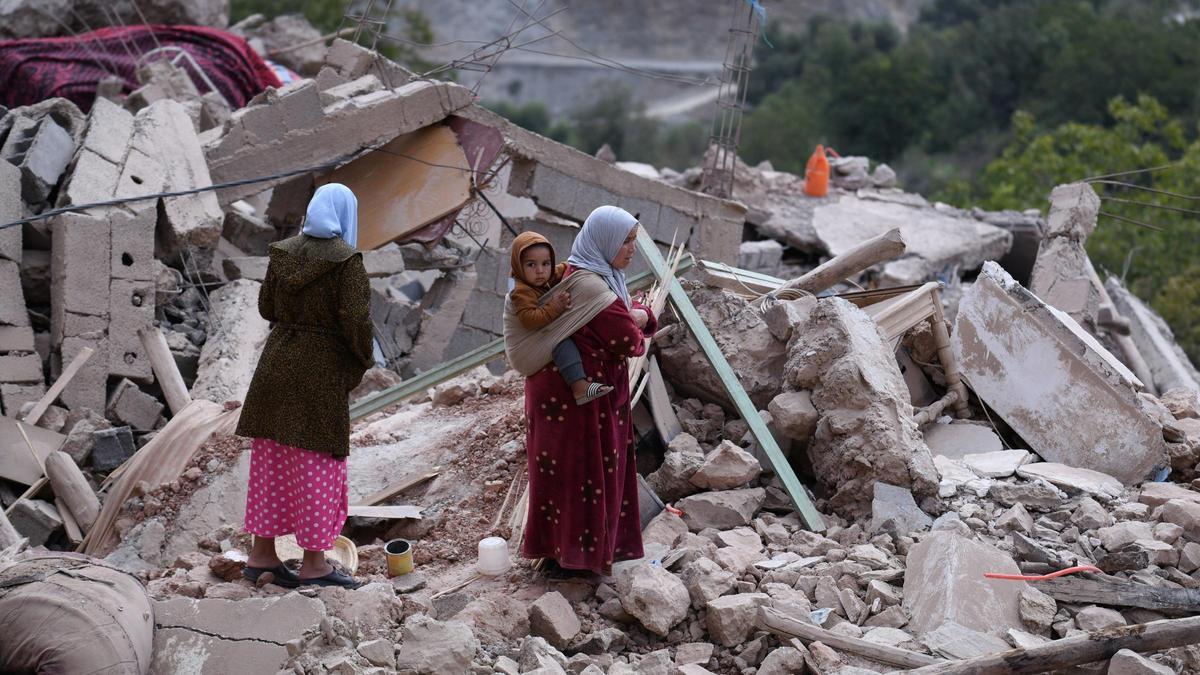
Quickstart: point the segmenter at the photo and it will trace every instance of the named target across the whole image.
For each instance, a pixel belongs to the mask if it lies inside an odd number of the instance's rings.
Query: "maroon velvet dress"
[[[522,553],[526,558],[552,558],[565,568],[610,574],[614,562],[643,556],[627,359],[645,353],[645,338],[656,330],[657,320],[646,306],[634,304],[651,316],[644,331],[638,328],[622,301],[618,299],[573,335],[589,379],[614,386],[613,392],[585,405],[576,405],[569,389],[552,363],[525,381],[525,401],[529,503]]]

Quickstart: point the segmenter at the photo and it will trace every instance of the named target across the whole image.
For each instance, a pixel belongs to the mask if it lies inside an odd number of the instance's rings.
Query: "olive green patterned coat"
[[[243,407],[237,433],[242,436],[268,439],[282,444],[341,457],[349,455],[349,394],[360,382],[365,371],[373,365],[372,325],[369,314],[370,289],[361,255],[339,238],[321,239],[300,235],[270,245],[268,269],[258,297],[259,313],[274,325],[263,350]]]

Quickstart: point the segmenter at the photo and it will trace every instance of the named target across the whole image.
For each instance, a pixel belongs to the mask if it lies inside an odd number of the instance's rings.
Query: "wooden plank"
[[[78,523],[70,510],[62,499],[55,498],[55,505],[63,521],[64,527],[68,540],[73,546],[77,546],[83,541],[84,535]]]
[[[32,426],[9,417],[0,417],[0,477],[25,485],[32,485],[44,476],[43,466],[46,458],[50,453],[58,449],[67,440],[64,435],[39,427]]]
[[[503,355],[504,351],[504,341],[502,337],[493,341],[441,365],[356,402],[350,406],[350,420],[354,422],[390,406],[422,393],[435,385]],[[652,273],[646,272],[628,281],[631,290],[636,290],[650,286],[655,277]],[[694,259],[690,256],[685,256],[679,263],[678,273],[682,273],[694,264]]]
[[[165,338],[160,329],[154,326],[149,326],[138,329],[138,336],[151,364],[152,370],[173,415],[180,413],[192,400],[188,389],[179,371]]]
[[[649,361],[649,369],[647,389],[649,397],[648,401],[654,420],[655,425],[664,443],[668,444],[683,431],[668,394],[656,356],[650,356]]]
[[[417,506],[402,505],[369,506],[363,505],[350,505],[348,511],[348,516],[353,517],[381,518],[386,519],[422,519],[422,508]]]
[[[41,417],[62,392],[86,362],[94,354],[94,349],[90,347],[84,347],[77,354],[26,417],[24,421],[31,426],[35,426]]]
[[[906,294],[894,297],[862,308],[880,327],[889,341],[895,341],[917,325],[923,322],[934,314],[935,310],[932,304],[934,296],[933,292],[940,288],[940,282],[929,282]]]
[[[351,508],[373,506],[387,500],[440,474],[441,468],[436,469],[415,476],[406,478],[400,482],[386,487],[357,501]]]
[[[906,245],[899,229],[895,228],[875,237],[862,242],[827,261],[811,271],[798,278],[786,282],[781,288],[803,290],[815,295],[849,278],[878,263],[894,259],[904,253]]]
[[[1062,602],[1096,604],[1118,607],[1132,607],[1160,611],[1200,612],[1200,589],[1158,587],[1141,584],[1109,576],[1097,576],[1097,578],[1065,577],[1039,581],[1033,584],[1035,588]]]
[[[810,623],[804,622],[789,616],[773,608],[762,607],[758,619],[759,627],[784,639],[797,638],[806,643],[820,642],[830,647],[845,651],[883,663],[908,668],[918,668],[943,662],[939,659],[907,650],[875,643],[859,638],[855,638],[831,632]]]
[[[719,377],[741,418],[747,422],[751,432],[766,455],[807,527],[814,531],[822,531],[826,528],[821,515],[816,509],[769,430],[738,380],[730,365],[706,327],[693,304],[677,280],[671,279],[668,283],[670,301],[683,322],[693,334]],[[645,228],[639,228],[638,247],[654,273],[661,278],[667,275],[666,263]]]
[[[734,267],[725,263],[703,260],[698,265],[703,281],[710,286],[726,289],[742,295],[764,294],[777,290],[785,283],[784,279]]]
[[[1200,643],[1200,616],[1183,619],[1154,621],[1146,624],[1113,627],[1048,642],[1025,649],[1018,649],[965,660],[944,662],[908,671],[909,675],[1017,675],[1049,672],[1077,665],[1106,660],[1123,648],[1138,652],[1148,652]]]

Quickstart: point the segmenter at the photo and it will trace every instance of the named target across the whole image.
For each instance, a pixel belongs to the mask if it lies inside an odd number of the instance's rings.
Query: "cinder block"
[[[84,407],[95,411],[103,410],[106,404],[106,387],[108,375],[108,338],[98,338],[68,337],[63,339],[60,350],[59,372],[62,364],[69,364],[84,347],[90,347],[96,351],[73,378],[64,390],[60,398],[61,403],[73,411]]]
[[[46,391],[45,385],[41,383],[31,384],[18,384],[6,383],[0,385],[0,399],[3,403],[4,413],[6,417],[17,417],[22,407],[27,403],[39,401],[44,395]]]
[[[44,383],[44,378],[41,359],[37,354],[9,354],[0,356],[0,382],[33,384]]]
[[[111,274],[111,229],[108,219],[91,217],[80,214],[64,214],[52,220],[51,282],[52,332],[59,340],[65,334],[53,327],[61,322],[62,314],[69,313],[107,316],[109,309],[109,281]]]
[[[54,121],[51,117],[45,116],[41,121],[30,143],[21,157],[19,164],[22,175],[22,194],[25,201],[34,204],[45,201],[75,154],[75,142],[71,135]]]
[[[155,306],[155,285],[153,281],[145,281],[114,279],[111,283],[111,300],[109,318],[109,374],[131,378],[146,382],[152,381],[153,375],[148,357],[137,334],[138,329],[153,325]]]
[[[0,353],[7,352],[31,352],[35,351],[35,345],[34,334],[32,328],[28,326],[23,327],[9,326],[0,326]]]
[[[107,99],[97,98],[89,114],[87,130],[84,138],[83,147],[118,165],[123,163],[128,150],[133,127],[133,115]]]
[[[107,411],[108,417],[140,431],[148,431],[153,429],[163,409],[163,405],[155,398],[141,391],[136,384],[128,379],[122,379],[115,388],[108,404]]]
[[[7,260],[0,260],[0,325],[21,326],[29,326],[30,322],[26,309],[18,262]]]
[[[17,220],[23,217],[25,207],[21,196],[20,177],[20,170],[6,161],[0,161],[0,225]],[[17,226],[0,229],[0,258],[17,261],[21,261],[22,237],[22,226]]]
[[[91,453],[92,466],[96,471],[109,472],[117,468],[136,452],[136,447],[129,427],[115,427],[117,428],[104,429],[93,432],[94,443]]]
[[[131,148],[122,167],[114,194],[115,198],[123,199],[158,193],[163,191],[164,176],[160,162],[154,157],[146,154],[137,148]],[[137,202],[130,202],[125,205],[135,211],[149,210],[153,212],[156,205],[156,199]]]
[[[308,130],[320,124],[324,116],[320,93],[315,81],[303,80],[288,85],[268,96],[269,105],[281,113],[283,123],[288,131]]]
[[[65,189],[60,190],[59,206],[75,205],[109,200],[113,197],[118,181],[121,176],[121,165],[111,162],[100,155],[85,148],[79,152],[73,171],[67,180]]]
[[[45,544],[50,537],[63,526],[63,520],[55,506],[43,500],[27,499],[20,499],[13,505],[12,510],[8,515],[13,527],[22,535],[29,539],[29,546],[39,546]]]
[[[67,312],[62,317],[61,325],[63,337],[77,337],[82,336],[91,337],[106,335],[109,325],[109,318],[107,313],[101,316],[78,314]]]
[[[154,281],[157,275],[154,252],[156,221],[156,210],[153,202],[146,202],[150,208],[139,211],[135,216],[115,211],[110,218],[111,242],[111,256],[110,271],[112,279],[121,279],[145,281]]]

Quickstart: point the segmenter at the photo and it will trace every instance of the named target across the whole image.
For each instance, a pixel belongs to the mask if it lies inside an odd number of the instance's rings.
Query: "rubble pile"
[[[698,193],[700,168],[679,172],[589,156],[528,131],[474,104],[470,92],[452,82],[422,79],[360,44],[323,37],[300,18],[254,16],[230,29],[300,76],[233,111],[175,63],[151,62],[127,95],[111,87],[85,112],[61,98],[6,112],[0,120],[0,219],[0,233],[0,549],[78,550],[142,581],[153,604],[153,672],[666,674],[887,672],[1034,648],[1078,660],[1072,638],[1102,630],[1115,649],[1058,666],[1113,672],[1189,672],[1200,669],[1200,646],[1152,641],[1161,622],[1200,612],[1200,483],[1200,378],[1159,317],[1113,280],[1102,282],[1083,248],[1100,204],[1087,184],[1060,185],[1049,196],[1048,214],[961,210],[897,189],[895,172],[859,156],[836,159],[828,196],[807,197],[802,177],[736,163],[733,200]],[[683,242],[696,266],[680,283],[700,318],[669,308],[653,341],[647,388],[634,407],[645,557],[617,563],[609,578],[551,578],[528,560],[495,577],[477,573],[476,546],[486,536],[504,537],[515,554],[526,521],[523,381],[498,360],[512,237],[522,229],[543,233],[563,256],[589,211],[606,202],[629,209],[660,248]],[[378,365],[353,395],[347,539],[360,589],[286,589],[241,578],[250,541],[241,528],[249,443],[229,435],[270,327],[256,307],[272,243],[296,233],[314,187],[336,179],[357,190]],[[416,571],[389,579],[384,544],[399,537],[412,542]],[[1143,642],[1121,642],[1120,626],[1146,624]],[[639,258],[628,277],[648,287],[650,266]],[[713,344],[727,359],[732,376],[708,362]],[[23,3],[10,13],[33,25]]]

